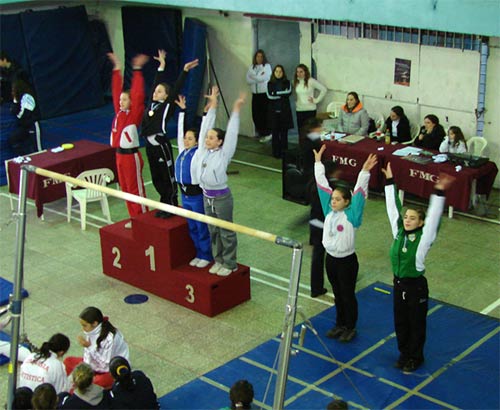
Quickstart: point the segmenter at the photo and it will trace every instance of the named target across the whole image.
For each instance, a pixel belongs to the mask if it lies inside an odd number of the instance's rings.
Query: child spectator
[[[217,128],[212,128],[215,120],[218,93],[218,89],[214,87],[209,97],[209,108],[206,119],[200,132],[200,139],[205,141],[199,146],[195,164],[193,168],[195,179],[199,181],[203,190],[205,215],[232,222],[233,216],[233,198],[227,183],[227,167],[235,152],[238,138],[241,106],[245,103],[245,97],[242,93],[234,104],[232,113],[228,123],[226,133]],[[227,276],[237,269],[236,255],[237,247],[236,232],[209,225],[212,247],[215,263],[208,271],[219,276]]]
[[[116,163],[119,183],[122,191],[144,197],[146,197],[142,175],[144,163],[139,148],[139,140],[138,129],[143,116],[145,95],[142,68],[149,58],[145,55],[138,55],[132,59],[133,73],[130,91],[122,91],[123,81],[120,69],[120,62],[114,53],[108,53],[108,57],[114,65],[112,76],[112,92],[115,115],[113,120],[110,141],[111,146],[116,149]],[[136,216],[147,211],[147,206],[127,201],[126,204],[130,217]],[[131,227],[130,221],[125,227]]]
[[[31,401],[32,407],[33,410],[52,410],[57,408],[58,401],[58,397],[54,387],[49,383],[43,383],[36,387],[33,393]]]
[[[152,384],[150,380],[142,371],[136,370],[132,371],[128,362],[125,358],[118,356],[112,359],[110,363],[110,371],[114,381],[111,393],[112,409],[159,409],[157,398]]]
[[[18,387],[15,392],[12,404],[12,410],[28,410],[32,409],[31,400],[32,400],[33,392],[29,387]]]
[[[393,282],[394,322],[398,346],[400,354],[395,366],[406,372],[412,372],[418,369],[424,361],[424,347],[426,336],[426,322],[428,306],[428,287],[425,275],[425,258],[436,236],[445,203],[444,193],[453,183],[454,178],[445,174],[441,174],[435,186],[436,193],[431,196],[427,215],[420,209],[408,208],[402,219],[401,214],[401,206],[393,178],[393,173],[389,162],[383,172],[386,178],[385,194],[387,211],[394,240],[390,252],[391,263],[394,276]]]
[[[36,103],[33,92],[28,84],[22,80],[18,80],[12,85],[13,104],[11,108],[12,114],[16,116],[18,120],[16,127],[9,137],[8,142],[14,153],[19,156],[27,154],[35,151],[35,124],[37,115],[36,112]]]
[[[249,409],[253,408],[252,404],[254,396],[254,392],[252,384],[245,380],[240,380],[233,384],[230,390],[229,397],[232,405],[221,410]]]
[[[143,118],[141,129],[141,136],[145,138],[147,155],[153,184],[160,195],[160,202],[167,204],[178,206],[177,187],[175,182],[174,163],[171,144],[167,136],[167,123],[174,113],[175,109],[174,102],[182,87],[188,72],[199,64],[197,59],[186,63],[172,90],[165,82],[165,64],[166,52],[158,49],[158,56],[153,58],[160,63],[154,84],[155,88],[148,109]],[[154,215],[161,218],[168,218],[172,214],[160,210]]]
[[[184,96],[180,95],[176,103],[181,109],[178,118],[178,146],[179,154],[176,161],[175,170],[176,180],[181,189],[182,204],[185,209],[203,214],[204,212],[203,197],[203,192],[199,185],[199,181],[193,178],[192,165],[193,167],[193,158],[198,154],[198,142],[199,132],[194,129],[189,129],[184,132],[185,111],[186,107],[186,100]],[[188,225],[190,237],[193,241],[196,251],[196,255],[194,259],[190,261],[189,265],[201,268],[208,266],[213,259],[211,251],[211,246],[209,230],[206,224],[202,222],[188,219]],[[206,121],[206,116],[204,116],[202,121]]]
[[[288,130],[294,128],[292,113],[291,111],[289,97],[292,91],[291,84],[287,77],[283,65],[276,65],[270,80],[267,84],[268,112],[266,114],[269,119],[269,123],[272,133],[272,153],[275,158],[281,158],[288,149]]]
[[[464,135],[462,131],[459,127],[455,126],[451,126],[448,131],[448,136],[445,137],[443,141],[440,145],[439,150],[442,153],[467,153],[467,146]]]
[[[86,307],[79,316],[84,336],[78,336],[78,343],[84,347],[84,351],[83,358],[79,357],[67,357],[64,361],[67,373],[70,374],[75,367],[82,361],[90,366],[92,370],[96,373],[94,383],[106,388],[110,388],[113,383],[113,379],[109,371],[109,364],[112,357],[118,356],[122,356],[128,359],[129,355],[129,348],[120,331],[113,326],[107,317],[103,316],[102,312],[97,307]]]
[[[333,191],[329,186],[325,173],[325,167],[321,161],[321,157],[327,146],[323,145],[319,151],[314,151],[315,159],[315,177],[325,218],[322,243],[327,253],[326,258],[326,269],[328,278],[332,286],[335,299],[336,311],[336,326],[325,335],[330,338],[337,338],[342,342],[350,342],[356,335],[356,324],[358,316],[358,306],[355,293],[356,282],[359,268],[355,247],[355,232],[361,226],[363,212],[367,195],[370,176],[370,171],[377,163],[376,155],[370,154],[364,164],[358,176],[357,182],[353,193],[344,187],[337,185]]]
[[[46,342],[44,342],[38,351],[30,354],[24,361],[20,369],[20,377],[19,386],[34,389],[39,385],[45,383],[49,383],[54,386],[57,394],[68,391],[70,387],[65,367],[61,360],[69,349],[70,345],[70,341],[68,337],[59,333],[54,335]]]
[[[80,363],[73,371],[71,375],[75,389],[73,394],[66,394],[60,395],[60,400],[59,409],[111,409],[111,398],[109,390],[105,390],[100,386],[92,383],[94,377],[94,373],[91,367],[85,363]]]

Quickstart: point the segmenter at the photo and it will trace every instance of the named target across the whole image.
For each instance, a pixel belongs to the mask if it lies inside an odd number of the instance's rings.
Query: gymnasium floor
[[[81,231],[77,219],[68,225],[65,216],[65,199],[45,206],[45,220],[37,219],[34,204],[28,205],[24,287],[31,293],[25,302],[22,328],[36,346],[56,332],[66,333],[73,342],[69,355],[82,355],[75,338],[79,333],[78,313],[86,306],[97,305],[124,334],[129,344],[133,366],[144,371],[153,379],[158,396],[162,396],[254,348],[277,335],[282,327],[291,258],[290,250],[239,234],[238,261],[251,267],[252,300],[211,319],[152,295],[147,303],[136,305],[125,304],[123,298],[139,290],[102,274],[98,228],[104,225],[103,219],[91,219],[86,231]],[[500,318],[498,273],[499,269],[499,226],[457,215],[453,220],[443,217],[439,236],[427,259],[427,274],[432,298]],[[310,318],[333,305],[331,292],[317,300],[309,297],[309,270],[311,250],[308,244],[308,207],[281,200],[281,174],[267,168],[280,169],[279,163],[270,157],[270,147],[242,136],[235,159],[230,167],[229,183],[235,199],[234,221],[238,223],[298,240],[305,244],[299,303],[303,312]],[[377,281],[391,284],[388,250],[391,241],[383,197],[371,194],[365,211],[363,225],[357,234],[357,251],[360,262],[358,291]],[[0,195],[0,275],[11,281],[14,261],[15,224],[12,219],[6,187],[1,187]],[[110,201],[113,222],[127,218],[125,205],[112,197]],[[7,366],[0,367],[0,404],[5,401],[7,381]],[[148,197],[157,199],[146,164],[144,172]],[[88,211],[99,217],[101,212],[97,205]],[[393,321],[389,314],[386,321]]]

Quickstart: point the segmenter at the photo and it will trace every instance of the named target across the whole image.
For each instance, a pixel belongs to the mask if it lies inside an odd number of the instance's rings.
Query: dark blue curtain
[[[69,7],[43,11],[33,11],[21,13],[21,19],[28,59],[30,63],[33,82],[37,94],[38,102],[42,118],[49,118],[92,108],[103,105],[103,94],[95,54],[90,35],[87,15],[84,6]]]

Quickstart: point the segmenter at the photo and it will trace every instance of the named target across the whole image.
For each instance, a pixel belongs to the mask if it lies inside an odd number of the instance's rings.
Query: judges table
[[[338,163],[342,173],[341,178],[354,184],[364,162],[370,153],[376,154],[378,158],[378,165],[371,171],[370,188],[377,191],[383,191],[384,177],[381,169],[386,166],[387,162],[391,162],[395,182],[399,190],[427,199],[433,192],[435,184],[440,173],[444,172],[456,178],[455,183],[446,195],[447,205],[461,211],[468,211],[471,193],[484,194],[489,195],[498,171],[496,164],[491,161],[478,168],[471,168],[463,167],[459,172],[451,162],[439,163],[432,162],[425,164],[416,163],[399,156],[393,155],[393,151],[407,146],[402,144],[385,144],[370,138],[366,138],[354,144],[347,144],[336,141],[325,141],[326,149],[324,155],[327,159],[332,159]]]
[[[112,170],[117,178],[115,155],[115,150],[108,145],[98,143],[86,140],[82,140],[73,143],[74,148],[56,153],[49,151],[27,155],[32,159],[28,164],[55,172],[73,177],[78,176],[82,171],[99,168],[108,168]],[[65,183],[54,179],[42,176],[30,172],[28,180],[27,194],[28,198],[35,200],[38,218],[43,214],[43,205],[50,202],[66,197]],[[7,160],[5,164],[9,187],[9,192],[15,194],[19,194],[19,181],[20,169],[23,164],[16,163],[12,160]]]

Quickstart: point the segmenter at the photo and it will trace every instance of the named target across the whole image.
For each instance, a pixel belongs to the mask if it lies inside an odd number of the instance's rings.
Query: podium
[[[238,270],[224,278],[207,272],[211,265],[206,268],[189,267],[189,261],[195,257],[195,249],[188,231],[187,219],[176,216],[164,219],[154,217],[155,210],[132,218],[132,229],[125,228],[126,220],[100,228],[103,273],[122,281],[210,317],[214,316],[250,299],[250,276],[249,267],[238,264]]]

